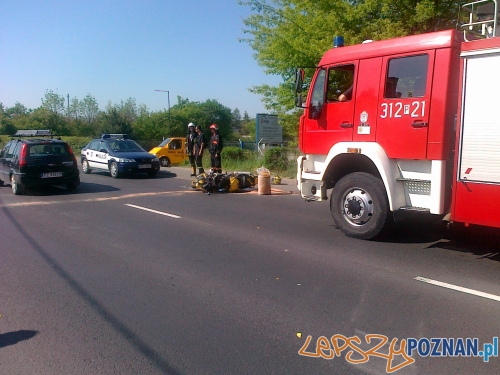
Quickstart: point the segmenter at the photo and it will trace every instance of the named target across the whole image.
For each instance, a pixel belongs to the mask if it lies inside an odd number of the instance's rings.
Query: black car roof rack
[[[48,137],[53,138],[57,137],[58,140],[62,139],[55,134],[52,134],[50,130],[43,130],[37,129],[39,130],[17,130],[17,132],[11,137],[19,137],[17,138],[26,137]]]
[[[126,134],[102,134],[101,138],[104,139],[116,138],[117,139],[129,139],[129,136]]]
[[[19,130],[13,135],[16,136],[22,137],[41,136],[56,136],[49,131],[51,130]]]

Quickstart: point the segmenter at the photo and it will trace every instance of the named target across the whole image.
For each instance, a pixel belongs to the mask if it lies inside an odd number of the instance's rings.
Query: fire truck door
[[[411,55],[398,55],[384,58],[379,93],[379,103],[376,136],[376,140],[384,149],[390,158],[407,159],[426,159],[430,104],[434,59],[434,50]]]
[[[327,155],[333,144],[344,141],[352,141],[353,127],[353,118],[354,106],[353,93],[355,86],[355,63],[347,63],[342,65],[319,70],[316,76],[307,116],[304,121],[304,128],[303,130],[306,135],[304,138],[303,148],[306,153]]]
[[[497,90],[500,85],[500,54],[484,52],[483,54],[472,54],[463,59],[464,85],[462,92],[462,105],[461,124],[458,148],[458,161],[456,181],[454,181],[454,203],[452,213],[453,220],[468,223],[500,227],[500,118],[498,109],[499,105]]]
[[[359,61],[359,72],[357,76],[356,99],[354,119],[354,124],[353,141],[374,142],[377,127],[378,97],[382,64],[382,56],[377,58],[365,59]]]

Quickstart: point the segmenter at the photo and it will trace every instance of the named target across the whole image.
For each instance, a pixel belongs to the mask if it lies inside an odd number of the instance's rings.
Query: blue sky
[[[63,0],[0,0],[0,101],[8,108],[19,102],[30,108],[38,108],[46,90],[52,90],[65,97],[82,99],[89,93],[95,97],[102,110],[109,101],[117,103],[130,97],[135,98],[137,104],[146,104],[149,109],[155,111],[167,108],[167,93],[154,92],[154,89],[169,90],[171,107],[177,103],[177,94],[192,101],[215,99],[231,109],[238,108],[242,115],[246,110],[252,118],[257,113],[266,113],[259,96],[249,92],[247,88],[265,83],[275,85],[281,81],[279,77],[265,74],[253,57],[253,51],[248,44],[237,40],[245,37],[243,21],[250,13],[250,8],[238,5],[237,0],[204,1],[200,0],[99,0]]]

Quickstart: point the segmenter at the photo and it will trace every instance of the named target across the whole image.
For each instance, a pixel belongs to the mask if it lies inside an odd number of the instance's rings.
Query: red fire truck
[[[308,201],[324,201],[328,199],[327,190],[331,188],[330,207],[335,224],[348,236],[361,239],[370,239],[378,235],[394,212],[417,211],[446,216],[452,222],[500,227],[500,36],[497,22],[500,16],[497,0],[472,1],[464,6],[470,15],[470,21],[463,26],[463,31],[449,30],[343,47],[341,38],[335,37],[338,44],[321,58],[311,82],[306,101],[302,103],[304,69],[297,70],[297,105],[304,108],[299,127],[299,144],[304,155],[298,158],[297,182],[302,197]]]

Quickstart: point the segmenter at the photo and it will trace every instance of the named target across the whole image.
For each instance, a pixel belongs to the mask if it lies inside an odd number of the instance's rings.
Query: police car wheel
[[[119,173],[118,166],[116,162],[112,162],[110,166],[110,173],[113,178],[117,178],[119,177]]]
[[[170,167],[171,165],[170,159],[167,157],[164,156],[160,158],[160,163],[162,167]]]
[[[361,172],[349,174],[340,179],[334,187],[331,196],[330,207],[332,216],[336,225],[346,236],[359,239],[371,239],[375,237],[379,234],[386,224],[389,211],[388,201],[382,180],[370,174]]]
[[[85,174],[90,174],[91,172],[91,170],[88,162],[87,159],[83,159],[82,162],[82,169]]]

